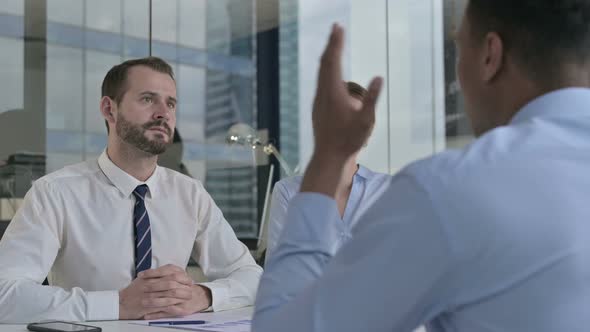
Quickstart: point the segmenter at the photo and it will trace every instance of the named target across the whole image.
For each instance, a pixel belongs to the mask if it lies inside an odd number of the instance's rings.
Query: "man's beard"
[[[151,121],[143,125],[137,125],[127,121],[120,112],[117,117],[116,130],[119,137],[124,141],[140,150],[150,154],[157,155],[162,154],[172,142],[172,136],[173,132],[166,122],[162,120],[157,120]],[[167,132],[168,138],[167,142],[162,139],[158,138],[151,140],[146,137],[145,132],[153,127],[164,127]]]

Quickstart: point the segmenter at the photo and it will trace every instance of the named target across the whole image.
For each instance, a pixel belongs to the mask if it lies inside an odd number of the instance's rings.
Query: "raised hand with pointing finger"
[[[321,59],[317,89],[313,107],[313,124],[315,143],[315,149],[301,187],[301,191],[318,192],[334,197],[336,189],[342,178],[343,167],[346,161],[362,148],[370,135],[375,123],[375,106],[382,87],[382,78],[378,77],[373,79],[361,106],[348,92],[342,81],[341,61],[344,43],[344,31],[339,25],[335,24],[332,29],[330,39]]]

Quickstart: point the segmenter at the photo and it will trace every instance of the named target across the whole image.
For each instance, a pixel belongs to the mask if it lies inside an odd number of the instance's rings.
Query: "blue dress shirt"
[[[339,240],[335,245],[339,246],[351,237],[351,232],[362,214],[375,202],[375,198],[380,196],[383,191],[387,189],[387,185],[390,175],[374,172],[360,164],[356,173],[354,174],[351,191],[341,221],[343,225]],[[273,253],[274,253],[287,218],[287,210],[289,202],[299,191],[302,179],[302,176],[295,176],[283,179],[275,184],[271,200],[269,220],[267,235],[267,243],[266,262]]]
[[[571,88],[556,91],[537,98],[521,109],[508,125],[490,131],[461,151],[446,152],[414,163],[389,179],[388,188],[361,218],[353,232],[353,238],[337,251],[337,243],[344,225],[340,220],[335,200],[320,194],[302,193],[293,198],[289,207],[286,225],[274,255],[269,260],[260,283],[252,331],[356,331],[410,331],[425,322],[429,331],[478,332],[557,331],[588,332],[590,325],[590,89]]]

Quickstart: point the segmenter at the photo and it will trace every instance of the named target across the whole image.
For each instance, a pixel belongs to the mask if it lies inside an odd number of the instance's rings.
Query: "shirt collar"
[[[357,176],[366,180],[370,180],[375,174],[374,172],[367,168],[359,164],[357,172],[355,173],[355,177],[357,177]]]
[[[548,93],[533,100],[523,107],[511,120],[511,124],[515,124],[527,121],[537,117],[556,116],[560,117],[583,114],[590,115],[590,89],[586,88],[565,88]]]
[[[158,174],[160,173],[159,166],[157,166],[153,174],[143,183],[124,171],[112,162],[109,157],[106,148],[97,160],[100,168],[105,175],[118,190],[126,197],[130,196],[137,186],[144,184],[148,186],[149,191],[148,195],[153,199],[157,194],[157,182]]]

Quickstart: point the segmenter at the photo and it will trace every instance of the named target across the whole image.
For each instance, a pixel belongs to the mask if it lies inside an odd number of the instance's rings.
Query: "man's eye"
[[[176,104],[172,103],[168,103],[168,106],[171,110],[175,110],[176,106]]]
[[[143,96],[143,101],[147,103],[151,103],[153,102],[153,98],[149,96],[145,96],[144,98]]]

